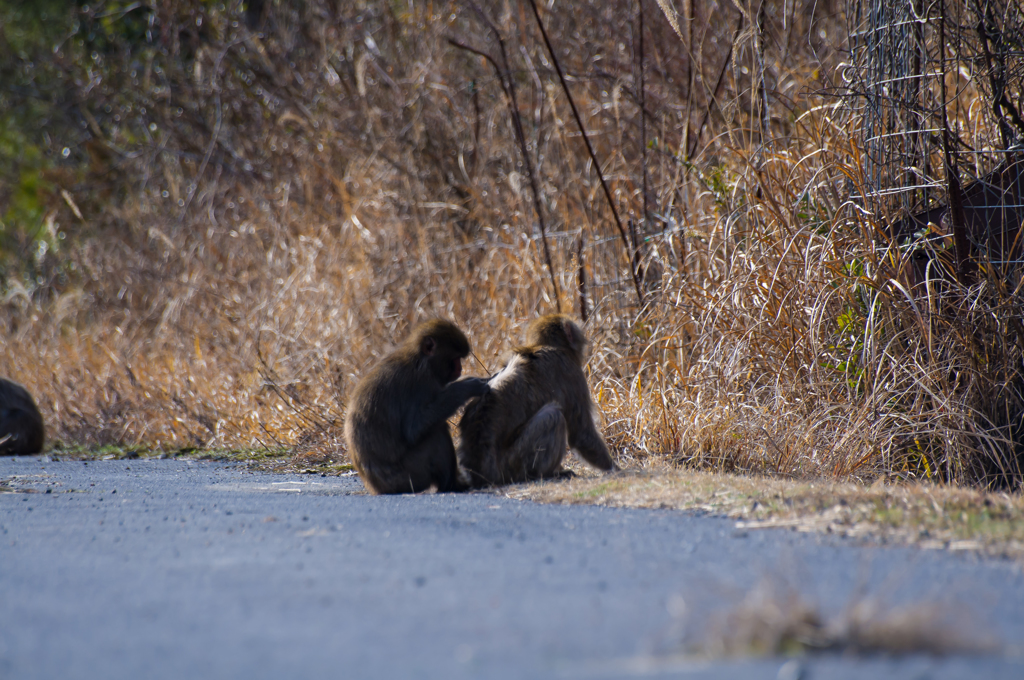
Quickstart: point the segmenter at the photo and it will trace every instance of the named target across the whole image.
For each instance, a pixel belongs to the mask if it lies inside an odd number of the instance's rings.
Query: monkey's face
[[[461,360],[468,352],[468,342],[464,351],[454,343],[442,341],[428,335],[421,341],[419,349],[421,357],[427,361],[431,374],[442,384],[447,384],[456,380],[461,376],[462,369]]]
[[[447,384],[456,380],[461,376],[462,370],[461,357],[456,353],[449,351],[443,351],[437,353],[430,358],[431,370],[436,379],[443,385]]]
[[[452,382],[458,379],[461,375],[462,370],[461,361],[461,357],[456,356],[451,359],[450,365],[449,376],[446,382]]]

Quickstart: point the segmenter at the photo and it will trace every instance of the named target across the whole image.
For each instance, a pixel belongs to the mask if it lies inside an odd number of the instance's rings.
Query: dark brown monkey
[[[44,427],[41,415],[30,393],[22,386],[9,380],[0,378],[0,455],[26,455],[41,452],[44,441]]]
[[[454,447],[447,421],[467,399],[488,393],[487,380],[480,378],[458,379],[461,374],[461,360],[469,354],[470,346],[464,334],[452,322],[436,319],[420,324],[400,347],[375,366],[358,384],[349,403],[345,425],[345,437],[355,466],[368,489],[375,494],[419,492],[434,486],[440,491],[462,490],[466,485],[460,480]]]
[[[583,370],[586,339],[580,328],[567,316],[557,314],[540,317],[528,326],[526,346],[515,349],[506,367],[490,379],[490,393],[469,403],[460,422],[461,438],[457,456],[474,487],[520,482],[554,476],[559,473],[567,446],[573,449],[589,463],[602,470],[618,470],[594,421],[594,407]]]

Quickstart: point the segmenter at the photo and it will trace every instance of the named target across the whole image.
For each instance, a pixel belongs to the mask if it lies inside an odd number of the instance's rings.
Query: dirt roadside
[[[575,475],[571,478],[508,486],[483,492],[548,504],[587,505],[639,508],[669,508],[726,516],[734,520],[737,531],[753,531],[769,528],[788,528],[801,532],[820,532],[929,549],[979,552],[987,555],[1008,557],[1024,563],[1024,498],[1022,494],[984,491],[917,482],[887,482],[881,478],[871,484],[822,480],[797,480],[697,471],[655,463],[610,474],[601,474],[569,457],[566,462]],[[331,476],[355,474],[351,466],[334,454],[316,449],[282,449],[271,451],[222,451],[192,450],[172,453],[170,457],[229,461],[260,471]],[[169,457],[154,451],[135,452],[113,448],[52,451],[45,459],[97,460]],[[0,479],[0,492],[21,490],[18,479]]]
[[[812,480],[787,480],[657,467],[646,469],[629,469],[608,475],[598,475],[584,470],[573,479],[512,486],[498,492],[506,496],[546,503],[604,505],[618,507],[670,508],[725,515],[735,520],[737,530],[752,531],[767,528],[789,528],[802,532],[823,532],[884,542],[914,545],[927,549],[970,550],[1024,561],[1024,498],[1019,494],[989,492],[920,483],[885,483],[882,479],[870,485]]]

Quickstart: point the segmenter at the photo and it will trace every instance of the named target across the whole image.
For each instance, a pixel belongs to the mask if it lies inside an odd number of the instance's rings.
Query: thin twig
[[[977,27],[980,42],[986,61],[992,93],[992,109],[997,118],[1004,148],[1009,147],[1011,143],[1010,127],[1005,118],[1006,112],[1010,115],[1017,137],[1024,133],[1024,122],[1016,108],[1006,95],[1006,70],[1005,59],[1008,51],[1004,43],[1004,36],[994,17],[990,2],[986,2],[984,8],[975,0],[975,10],[979,17]],[[994,56],[988,45],[992,42],[997,51]]]
[[[262,346],[261,342],[262,328],[257,331],[255,347],[257,358],[262,369],[258,369],[261,376],[264,380],[264,385],[277,395],[295,414],[301,420],[317,429],[321,435],[327,436],[325,424],[321,419],[320,415],[309,406],[300,400],[287,395],[280,387],[274,371],[262,353]],[[276,443],[280,444],[268,430],[267,434],[274,438]]]
[[[643,216],[643,223],[646,224],[647,216],[646,148],[642,148],[646,141],[645,114],[643,104],[643,75],[642,71],[643,45],[642,33],[643,29],[642,0],[638,0],[639,28],[639,57],[641,64],[638,70],[637,63],[636,37],[632,33],[632,24],[630,24],[631,32],[631,44],[633,48],[633,61],[634,75],[634,82],[639,84],[636,98],[640,106],[640,122],[642,142],[641,152],[643,172],[642,190]],[[638,274],[638,278],[643,282],[644,273],[640,266],[641,258],[638,237],[638,224],[636,219],[631,218],[627,220],[632,247],[632,267]]]
[[[222,122],[222,113],[221,100],[219,94],[215,96],[216,118],[215,128],[209,144],[200,167],[192,184],[192,188],[179,217],[179,224],[183,222],[190,206],[199,189],[199,184],[206,169],[208,163],[211,157],[219,136]]]
[[[536,175],[526,142],[520,116],[514,79],[510,74],[509,63],[504,41],[497,29],[480,7],[471,0],[464,0],[488,28],[498,43],[503,65],[500,69],[493,58],[487,57],[488,61],[495,67],[504,91],[507,97],[514,129],[526,167],[541,235],[544,255],[552,286],[557,311],[561,312],[560,294],[554,270]],[[448,42],[457,47],[468,49],[468,47],[449,38]],[[483,55],[479,50],[470,49],[471,52]]]
[[[942,143],[949,204],[949,213],[951,218],[958,280],[963,283],[967,280],[969,263],[969,247],[966,231],[961,186],[958,169],[954,162],[951,146],[951,137],[947,111],[946,71],[945,54],[945,34],[946,12],[945,1],[940,0],[939,40],[940,50],[940,93],[942,104]]]
[[[632,264],[632,256],[626,233],[598,159],[578,111],[577,107],[568,87],[561,67],[540,16],[534,0],[529,0],[530,5],[564,92],[569,102],[574,117],[586,146],[587,150],[599,179],[605,196],[612,213],[627,255],[631,263],[631,273],[638,300],[640,306],[644,306],[644,297],[640,283],[638,272]]]
[[[645,111],[646,107],[645,86],[645,71],[644,62],[645,58],[644,41],[644,23],[643,0],[637,0],[639,29],[638,43],[639,51],[638,58],[640,115],[641,147],[642,181],[644,226],[648,224],[650,214],[649,199],[649,175],[647,161],[647,139]]]
[[[743,22],[743,13],[741,12],[738,18],[737,25],[727,54],[723,62],[714,88],[710,93],[706,108],[701,122],[696,131],[690,147],[687,152],[686,160],[690,160],[693,156],[711,112],[712,107],[717,103],[717,94],[721,86],[726,71],[732,59],[732,54],[736,41],[739,37]]]
[[[586,291],[587,287],[584,260],[584,234],[581,228],[577,243],[577,283],[579,298],[580,318],[585,324],[588,319],[588,311],[586,299]]]
[[[491,372],[478,356],[476,353],[471,350],[471,354],[476,361],[483,369],[485,374],[490,376]]]

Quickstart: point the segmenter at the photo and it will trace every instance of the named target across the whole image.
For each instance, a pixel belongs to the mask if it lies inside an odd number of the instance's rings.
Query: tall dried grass
[[[630,239],[625,249],[552,63],[525,2],[489,3],[479,9],[503,35],[546,228],[541,232],[508,104],[493,65],[450,40],[496,56],[501,48],[469,3],[277,6],[251,31],[237,8],[180,0],[156,18],[157,25],[190,26],[200,14],[209,33],[152,51],[164,86],[132,89],[128,66],[81,96],[95,119],[74,143],[97,142],[112,150],[88,177],[115,187],[104,199],[86,182],[62,184],[72,198],[53,203],[51,232],[71,234],[34,263],[33,277],[2,281],[0,369],[38,395],[52,442],[183,447],[305,446],[344,453],[339,426],[348,389],[415,321],[438,314],[457,321],[473,339],[478,375],[493,371],[530,317],[559,308],[579,313],[584,298],[593,348],[588,370],[606,435],[623,463],[640,465],[653,456],[707,469],[835,478],[897,476],[986,484],[1002,468],[1016,481],[1018,397],[1003,399],[1007,418],[991,413],[992,395],[1019,385],[1021,340],[1006,329],[1021,317],[1014,292],[988,280],[928,297],[909,291],[900,273],[908,254],[881,237],[880,222],[847,199],[864,177],[851,117],[836,101],[820,94],[841,54],[845,23],[836,3],[767,3],[759,21],[755,5],[717,4],[666,19],[662,4],[646,6],[642,34],[635,2],[552,3],[540,12]],[[642,305],[631,273],[642,275]],[[549,273],[541,236],[552,246]]]

